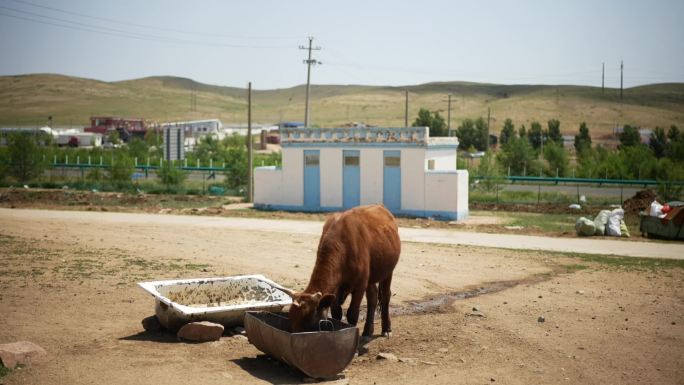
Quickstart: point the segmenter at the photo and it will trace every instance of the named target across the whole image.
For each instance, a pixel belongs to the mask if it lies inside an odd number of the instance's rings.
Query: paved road
[[[491,247],[510,249],[525,249],[642,257],[676,259],[684,259],[684,243],[649,242],[620,240],[610,240],[594,238],[561,238],[521,235],[480,233],[450,230],[401,228],[400,236],[403,241],[426,243],[434,243]],[[0,209],[0,221],[30,221],[39,226],[42,221],[63,221],[66,227],[71,222],[90,221],[120,226],[130,223],[144,223],[174,227],[192,226],[197,227],[209,227],[274,232],[294,233],[318,235],[322,229],[322,222],[287,220],[171,215],[74,211],[19,209]]]

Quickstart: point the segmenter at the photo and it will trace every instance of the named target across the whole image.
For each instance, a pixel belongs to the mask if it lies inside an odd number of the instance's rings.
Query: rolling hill
[[[459,82],[438,82],[404,87],[348,85],[312,85],[311,123],[318,126],[338,126],[352,121],[382,126],[404,126],[404,92],[409,91],[409,124],[414,119],[419,108],[424,107],[447,116],[447,94],[452,94],[452,127],[456,127],[462,119],[468,117],[487,116],[487,109],[491,109],[493,131],[499,132],[505,118],[511,118],[518,127],[536,120],[543,123],[553,118],[560,119],[562,133],[575,134],[580,122],[587,121],[593,137],[607,136],[615,125],[630,124],[645,127],[669,127],[672,123],[684,128],[684,83],[656,84],[625,89],[622,101],[617,90],[583,86],[523,85],[505,85]],[[245,124],[246,120],[246,89],[202,84],[186,78],[163,76],[115,82],[109,82],[50,74],[0,76],[0,126],[44,126],[48,116],[52,116],[55,127],[86,126],[90,115],[114,115],[140,117],[153,121],[165,121],[210,118],[219,118],[225,123]],[[276,123],[280,121],[303,121],[305,86],[283,89],[253,91],[253,122]],[[196,110],[192,108],[193,94],[196,101]]]

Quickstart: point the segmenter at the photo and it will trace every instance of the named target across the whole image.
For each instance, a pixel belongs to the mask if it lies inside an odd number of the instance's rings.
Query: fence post
[[[540,202],[541,186],[541,184],[538,184],[538,199],[537,204],[541,203]]]
[[[199,157],[196,161],[196,168],[199,168],[200,166],[200,161]]]
[[[104,165],[103,164],[103,158],[104,157],[100,156],[100,166]]]
[[[77,165],[81,164],[80,163],[80,155],[77,155]]]
[[[210,158],[209,167],[212,168],[213,168],[213,160],[214,159]]]
[[[138,159],[136,156],[134,159],[135,167],[139,166],[138,165]]]
[[[88,165],[91,165],[91,157],[89,154],[88,159]]]
[[[511,168],[509,164],[508,169],[508,177],[512,176],[511,175]]]
[[[66,164],[70,163],[68,161],[68,155],[66,155],[65,158],[65,164]]]
[[[184,167],[187,168],[187,158],[185,158],[184,161]]]
[[[54,159],[53,164],[55,164],[56,166],[57,162],[57,155],[54,155]]]

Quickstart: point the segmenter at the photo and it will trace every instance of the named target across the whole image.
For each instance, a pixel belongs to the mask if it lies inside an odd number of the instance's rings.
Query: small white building
[[[181,126],[165,126],[163,129],[163,151],[165,161],[181,160],[185,159],[185,129]]]
[[[429,138],[429,130],[426,126],[405,128],[333,128],[327,129],[281,128],[282,167],[256,167],[254,175],[254,203],[256,208],[295,211],[338,211],[365,204],[382,203],[394,214],[454,220],[467,218],[468,212],[468,171],[456,169],[458,139],[454,137],[446,138]]]

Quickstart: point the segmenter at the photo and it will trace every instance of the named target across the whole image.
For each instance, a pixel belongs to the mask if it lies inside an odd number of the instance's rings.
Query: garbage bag
[[[608,210],[601,210],[594,220],[595,228],[595,235],[605,235],[605,232],[606,226],[608,222],[608,218],[612,211]]]
[[[621,207],[617,209],[613,210],[610,214],[608,218],[608,223],[606,227],[606,235],[621,237],[621,223],[624,217],[624,211]]]
[[[576,221],[575,228],[578,236],[591,236],[595,234],[596,228],[594,222],[584,217],[581,217]]]
[[[649,211],[650,216],[661,217],[661,219],[664,215],[662,211],[663,207],[660,203],[655,200],[651,203],[650,209],[650,213]]]
[[[624,237],[629,238],[630,236],[628,229],[624,220],[621,220],[620,225],[621,237]]]

